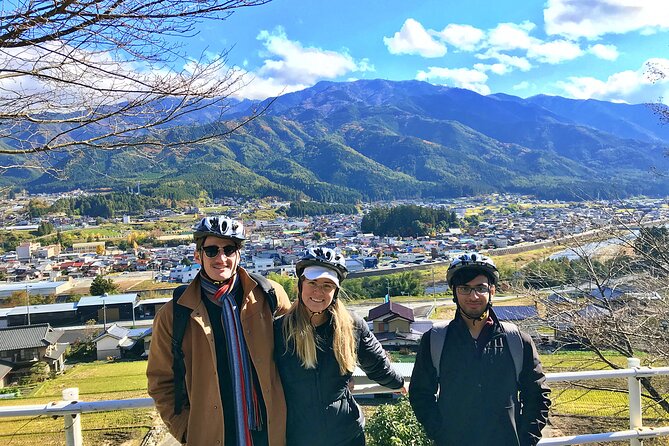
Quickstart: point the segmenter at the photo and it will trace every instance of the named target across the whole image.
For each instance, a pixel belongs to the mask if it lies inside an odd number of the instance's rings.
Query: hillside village
[[[452,209],[461,221],[461,226],[429,237],[410,238],[386,237],[362,233],[359,227],[363,214],[373,206],[391,206],[402,202],[366,204],[359,215],[336,215],[296,218],[278,217],[272,220],[249,219],[244,217],[260,209],[278,209],[287,205],[283,202],[265,202],[253,201],[229,206],[225,212],[232,217],[243,219],[250,236],[243,253],[243,263],[250,271],[287,273],[305,247],[317,244],[341,250],[349,259],[348,268],[353,271],[446,259],[463,250],[486,250],[493,249],[517,252],[527,246],[551,245],[553,241],[610,227],[614,215],[618,224],[634,226],[640,222],[665,221],[669,216],[666,200],[648,199],[619,202],[567,202],[536,200],[512,195],[495,196],[470,199],[458,199],[436,202],[412,203],[417,205]],[[190,243],[189,222],[194,222],[201,209],[169,210],[148,210],[142,215],[113,218],[108,221],[84,216],[47,216],[31,219],[26,216],[25,204],[28,196],[23,199],[0,202],[0,226],[7,231],[27,232],[36,230],[41,223],[48,222],[58,232],[82,230],[95,234],[95,229],[113,224],[125,227],[121,236],[89,235],[87,240],[73,242],[70,247],[43,244],[38,240],[25,241],[0,255],[0,277],[6,282],[41,281],[62,281],[128,271],[153,271],[155,281],[189,282],[197,271],[192,264],[193,247]],[[177,218],[181,221],[179,230],[157,236],[153,247],[137,245],[121,250],[116,244],[135,231],[150,228],[153,223]],[[41,197],[53,201],[62,196]]]

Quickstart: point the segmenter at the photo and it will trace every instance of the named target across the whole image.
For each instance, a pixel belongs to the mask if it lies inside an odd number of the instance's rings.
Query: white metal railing
[[[638,359],[629,357],[627,369],[612,370],[548,373],[546,377],[548,382],[565,382],[587,380],[622,378],[628,378],[630,423],[630,429],[621,431],[549,438],[544,438],[539,442],[539,446],[550,446],[573,445],[600,442],[630,441],[630,446],[642,446],[643,440],[663,436],[669,436],[669,427],[644,427],[642,421],[642,407],[640,378],[662,375],[669,375],[669,367],[641,367]],[[87,413],[146,408],[153,408],[154,404],[152,398],[144,398],[88,402],[78,401],[78,389],[64,389],[63,394],[63,401],[36,405],[10,406],[0,407],[0,417],[15,417],[44,415],[49,416],[63,416],[66,441],[67,446],[83,446],[80,414]],[[359,395],[392,392],[397,391],[376,385],[363,384],[355,386],[353,393]]]

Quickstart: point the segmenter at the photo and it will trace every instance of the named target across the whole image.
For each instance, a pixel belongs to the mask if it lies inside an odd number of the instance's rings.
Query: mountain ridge
[[[275,98],[266,112],[230,136],[180,148],[164,148],[147,160],[131,156],[131,151],[89,153],[81,159],[73,157],[61,160],[61,166],[70,172],[70,187],[94,187],[102,183],[89,166],[103,166],[104,172],[114,172],[115,183],[121,187],[141,181],[157,191],[178,184],[192,188],[194,195],[204,192],[213,197],[277,195],[289,199],[350,202],[394,198],[439,198],[490,192],[521,192],[549,198],[623,197],[629,195],[669,195],[667,180],[650,172],[668,170],[669,162],[663,155],[669,145],[669,130],[661,125],[651,109],[645,106],[538,96],[525,99],[503,94],[484,96],[468,90],[433,85],[419,81],[391,81],[379,79],[340,83],[323,81],[310,88]],[[200,124],[185,125],[166,130],[163,141],[208,131],[205,117]],[[24,176],[20,183],[33,190],[55,190],[64,186],[43,176]],[[262,102],[251,102],[250,107],[264,106]]]

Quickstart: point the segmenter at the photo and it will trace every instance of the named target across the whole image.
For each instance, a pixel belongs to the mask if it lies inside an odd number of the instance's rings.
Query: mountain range
[[[0,183],[19,183],[30,190],[43,191],[101,188],[123,189],[141,182],[146,193],[177,199],[195,197],[205,192],[212,197],[241,197],[276,196],[288,199],[308,199],[326,202],[352,202],[383,199],[442,198],[493,192],[529,193],[543,198],[620,198],[631,195],[669,195],[668,170],[669,127],[663,125],[659,115],[669,112],[660,106],[622,104],[593,100],[576,100],[553,96],[537,96],[524,99],[504,94],[482,95],[468,90],[438,86],[418,81],[361,80],[343,83],[321,82],[310,88],[275,98],[265,113],[227,137],[196,144],[141,154],[134,150],[62,154],[55,163],[67,173],[66,181],[17,169],[0,176]],[[164,131],[164,141],[200,136],[211,130],[210,117],[217,114],[204,111],[202,115],[189,117],[194,123],[182,123]],[[229,125],[242,114],[229,114],[221,125]],[[237,105],[236,111],[247,106],[247,102]],[[248,108],[264,105],[248,103]]]

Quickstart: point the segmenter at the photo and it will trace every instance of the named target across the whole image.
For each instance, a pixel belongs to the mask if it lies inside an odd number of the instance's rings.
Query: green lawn
[[[147,397],[146,388],[146,361],[124,362],[114,362],[110,363],[100,361],[92,363],[76,364],[61,376],[40,385],[28,396],[11,400],[0,400],[0,406],[28,405],[43,404],[61,400],[62,390],[71,387],[78,387],[81,401],[91,401]],[[113,444],[138,445],[153,423],[154,411],[150,409],[134,409],[122,411],[82,414],[82,425],[85,444]],[[64,444],[63,418],[52,419],[47,417],[31,418],[0,418],[0,443],[7,444],[11,440],[11,445],[32,445],[47,446]]]

